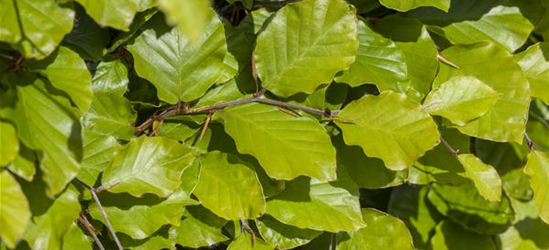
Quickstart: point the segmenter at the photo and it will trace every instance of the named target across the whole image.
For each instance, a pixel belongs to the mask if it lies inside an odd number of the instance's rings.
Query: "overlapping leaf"
[[[348,68],[350,64],[354,61],[358,46],[358,40],[355,10],[342,0],[310,0],[288,5],[279,10],[262,33],[258,36],[255,54],[255,60],[258,74],[264,87],[278,95],[287,97],[300,92],[311,93],[320,85],[329,83],[337,72]]]
[[[421,7],[426,6],[431,6],[447,12],[450,7],[451,0],[410,0],[406,1],[396,0],[380,0],[380,3],[386,7],[389,8],[404,12]]]
[[[527,50],[517,54],[514,56],[518,63],[524,71],[525,74],[530,84],[531,96],[539,98],[547,104],[549,105],[549,42],[544,42],[530,46]]]
[[[351,64],[349,69],[343,72],[341,76],[336,77],[336,81],[346,83],[352,86],[356,86],[367,83],[373,83],[381,90],[391,90],[399,92],[405,92],[408,79],[407,74],[407,68],[405,56],[400,49],[396,46],[394,42],[373,31],[364,19],[358,19],[358,25],[359,45],[357,53],[356,60]]]
[[[75,14],[72,9],[64,7],[60,7],[56,1],[48,0],[20,0],[16,1],[2,1],[2,7],[0,11],[0,18],[2,25],[0,25],[0,40],[9,43],[26,57],[32,58],[43,59],[53,52],[60,43],[65,35],[71,31]]]
[[[447,250],[456,249],[487,250],[497,250],[496,245],[489,235],[485,235],[479,234],[469,231],[465,229],[459,225],[450,221],[443,221],[436,227],[436,231],[431,241],[431,244],[434,250],[435,249]]]
[[[128,31],[130,25],[135,15],[139,10],[140,6],[139,1],[127,0],[119,0],[115,1],[107,0],[75,0],[85,8],[87,14],[90,16],[99,24],[121,30]]]
[[[256,224],[261,235],[267,242],[274,246],[278,249],[292,249],[299,246],[306,244],[315,238],[319,236],[322,232],[309,229],[302,229],[292,226],[284,224],[269,216],[264,216],[256,221]]]
[[[545,222],[549,224],[549,157],[549,153],[543,152],[537,150],[533,150],[528,156],[528,160],[526,166],[524,167],[524,171],[531,179],[530,184],[534,192],[534,198],[533,196],[534,203],[538,206],[539,210],[539,215]]]
[[[204,206],[219,216],[228,220],[251,219],[259,217],[265,210],[265,200],[262,189],[257,176],[251,165],[241,160],[236,156],[214,151],[200,158],[201,169],[199,179],[194,193]]]
[[[301,177],[286,183],[286,187],[284,191],[277,195],[267,202],[267,213],[282,223],[294,226],[303,229],[307,228],[316,230],[332,232],[357,230],[365,225],[362,219],[358,197],[356,191],[350,191],[344,188],[338,187],[332,183],[322,182],[303,177]]]
[[[353,249],[357,250],[380,249],[387,249],[391,248],[407,250],[413,250],[414,248],[410,234],[404,223],[398,219],[388,214],[370,208],[368,209],[362,209],[362,214],[366,226],[354,232],[346,233],[339,233],[337,236],[337,250],[349,250]]]
[[[214,244],[228,240],[228,238],[223,234],[221,229],[227,221],[217,216],[201,206],[193,206],[186,208],[183,218],[180,224],[176,229],[176,240],[177,244],[187,247],[197,248],[210,246]]]
[[[482,196],[489,201],[495,202],[499,202],[501,200],[502,190],[502,182],[496,170],[493,166],[488,165],[484,163],[473,154],[461,154],[457,156],[460,162],[465,170],[465,176],[472,180],[475,186],[478,190],[481,196]]]
[[[40,166],[43,172],[43,177],[47,185],[49,194],[57,194],[63,190],[67,183],[73,179],[79,170],[82,152],[82,141],[80,133],[80,125],[70,106],[69,100],[55,92],[49,84],[40,79],[19,79],[24,85],[13,85],[10,91],[1,93],[3,101],[6,105],[11,101],[15,101],[14,107],[6,106],[0,107],[0,112],[15,123],[19,138],[25,145],[32,149],[38,150],[44,153],[40,158]]]
[[[180,30],[184,34],[192,41],[197,41],[204,31],[208,23],[211,16],[216,13],[210,10],[210,0],[189,0],[185,1],[175,0],[159,0],[158,3],[159,8],[165,13],[167,18],[171,24],[176,25]]]
[[[407,99],[405,95],[387,91],[378,96],[368,95],[346,106],[339,114],[336,123],[342,130],[346,144],[360,146],[368,156],[382,159],[388,169],[395,170],[402,170],[411,166],[418,158],[438,144],[440,135],[438,131],[437,126],[430,116],[416,103]]]
[[[165,197],[172,193],[180,185],[182,172],[189,166],[194,154],[193,150],[188,146],[180,144],[176,141],[161,137],[141,137],[136,139],[132,139],[126,146],[117,152],[110,164],[104,171],[102,179],[102,186],[114,193],[120,193],[125,192],[137,197],[147,193],[152,193],[161,197]]]
[[[13,248],[21,237],[22,236],[31,217],[28,201],[21,189],[20,185],[8,171],[4,170],[0,170],[0,215],[0,235],[3,243],[5,243],[8,247]]]
[[[328,134],[316,120],[308,117],[295,117],[280,111],[277,107],[260,104],[246,104],[229,108],[219,114],[224,123],[226,132],[233,138],[240,153],[253,155],[260,163],[270,177],[285,180],[290,180],[302,175],[309,176],[321,180],[334,180],[336,167],[335,150],[331,144]]]
[[[423,104],[425,109],[431,114],[443,116],[455,124],[460,125],[464,125],[471,120],[480,117],[488,111],[498,99],[498,95],[494,90],[477,79],[470,76],[457,76],[451,78],[429,94],[425,99]]]
[[[142,77],[150,81],[157,89],[159,99],[172,104],[182,101],[190,101],[201,97],[207,90],[219,77],[222,73],[223,62],[227,49],[223,26],[217,15],[213,14],[208,20],[206,28],[197,41],[193,42],[176,28],[171,28],[166,25],[163,16],[156,14],[148,23],[144,30],[128,48],[133,55],[136,72]]]
[[[109,93],[101,93],[99,92],[94,94],[94,98],[89,110],[84,116],[82,120],[83,126],[92,131],[105,135],[111,135],[117,138],[128,140],[132,138],[135,130],[135,127],[131,124],[135,122],[136,115],[130,102],[126,98]]]
[[[19,142],[17,138],[17,133],[14,126],[11,123],[2,121],[0,119],[0,136],[1,134],[0,143],[1,144],[0,151],[0,167],[4,167],[13,161],[17,157],[19,150]]]
[[[128,70],[126,66],[121,60],[116,60],[112,61],[102,61],[97,67],[92,80],[93,85],[92,86],[94,93],[105,92],[110,93],[117,96],[123,96],[127,89],[129,82],[128,74]]]
[[[487,113],[481,117],[470,122],[463,126],[456,126],[460,131],[465,134],[489,140],[498,141],[511,141],[522,142],[527,119],[528,108],[530,100],[529,93],[528,82],[520,67],[513,59],[509,53],[496,45],[486,42],[469,45],[458,45],[444,51],[443,56],[460,67],[460,69],[454,69],[446,65],[441,65],[440,71],[435,84],[436,87],[453,76],[460,75],[471,75],[482,81],[489,86],[499,94],[499,99]],[[513,81],[513,85],[508,83]],[[498,72],[496,75],[492,72]]]

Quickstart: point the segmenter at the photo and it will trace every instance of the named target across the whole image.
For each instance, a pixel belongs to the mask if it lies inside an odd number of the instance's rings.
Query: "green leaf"
[[[175,228],[166,226],[162,228],[149,237],[141,240],[135,240],[123,234],[119,236],[122,245],[126,248],[133,250],[147,250],[170,249],[175,249]]]
[[[541,99],[545,104],[549,105],[549,91],[547,90],[549,87],[549,42],[543,42],[531,46],[526,50],[520,53],[514,55],[514,57],[523,70],[529,82],[532,96]]]
[[[25,187],[25,193],[28,197],[31,210],[33,214],[31,221],[28,225],[24,234],[24,239],[32,249],[56,250],[61,248],[63,243],[62,241],[66,232],[70,229],[74,222],[78,218],[81,209],[78,200],[79,192],[71,185],[53,201],[43,193],[43,186],[35,184],[29,184]]]
[[[347,105],[339,114],[335,122],[342,130],[346,144],[360,146],[367,156],[379,158],[385,163],[386,167],[392,170],[403,170],[411,166],[416,160],[438,144],[440,135],[435,122],[418,104],[410,100],[405,95],[386,91],[377,96],[367,95]]]
[[[300,92],[311,94],[319,85],[330,83],[336,73],[347,68],[354,61],[358,46],[358,41],[355,9],[342,0],[309,0],[287,5],[277,12],[272,20],[258,36],[255,54],[255,60],[258,74],[261,79],[263,87],[278,95],[287,97]]]
[[[392,248],[397,249],[410,250],[414,249],[410,233],[402,221],[388,214],[371,208],[362,209],[362,214],[366,226],[354,232],[348,232],[338,233],[337,238],[337,250],[349,250],[353,249],[357,250],[380,249],[388,249]]]
[[[42,59],[46,57],[54,51],[62,40],[65,35],[71,31],[75,14],[72,9],[59,7],[56,1],[50,0],[20,0],[16,1],[2,1],[2,7],[0,11],[0,19],[2,23],[0,26],[0,40],[9,43],[25,57],[30,58]]]
[[[0,120],[0,146],[1,144],[0,151],[0,168],[6,166],[16,159],[19,151],[19,142],[17,137],[17,133],[14,126],[11,123]]]
[[[501,248],[506,250],[517,249],[534,250],[541,249],[545,249],[549,248],[549,239],[545,236],[549,234],[549,225],[545,223],[537,216],[538,212],[537,206],[531,201],[527,202],[522,202],[511,198],[514,212],[516,213],[515,224],[502,234],[497,235],[497,242],[499,246],[505,246]]]
[[[87,60],[98,61],[102,59],[106,47],[110,42],[110,36],[109,31],[107,28],[99,26],[90,16],[86,15],[83,8],[76,8],[76,16],[74,24],[74,29],[63,39],[63,45],[78,53],[83,59]]]
[[[511,224],[514,218],[513,212],[509,200],[505,195],[500,202],[488,202],[481,196],[473,185],[467,184],[458,186],[440,185],[435,185],[433,189],[429,192],[428,197],[429,201],[436,207],[438,211],[446,216],[453,221],[463,226],[468,230],[482,234],[496,234],[505,231]]]
[[[92,245],[93,244],[91,239],[87,236],[82,231],[76,223],[73,223],[63,236],[62,243],[62,250],[71,250],[75,249],[84,250],[93,250]]]
[[[437,8],[446,12],[450,9],[451,0],[380,0],[381,4],[388,8],[397,10],[401,12],[405,12],[414,9],[425,6],[431,6]]]
[[[19,82],[25,85],[13,86],[8,92],[0,92],[4,101],[17,100],[14,107],[0,107],[2,113],[16,124],[19,139],[28,147],[42,152],[40,156],[40,167],[43,172],[43,177],[47,185],[48,194],[53,195],[57,194],[63,190],[68,182],[74,178],[79,170],[82,151],[82,143],[80,133],[80,125],[70,106],[69,100],[59,95],[59,91],[54,90],[51,86],[39,78],[35,79],[27,79],[20,75]]]
[[[341,76],[336,77],[337,82],[344,82],[354,87],[367,83],[374,83],[380,91],[387,90],[393,90],[399,92],[405,92],[408,79],[407,74],[408,74],[405,56],[395,43],[375,32],[369,27],[364,19],[359,19],[358,23],[359,45],[356,60],[351,64],[349,69],[343,72]]]
[[[341,136],[338,136],[332,139],[333,143],[337,150],[338,170],[346,171],[350,178],[358,187],[371,189],[391,187],[400,185],[406,180],[405,171],[397,172],[387,169],[381,160],[374,158],[370,158],[366,156],[361,148],[357,146],[351,146],[345,145]]]
[[[305,229],[307,228],[315,230],[332,232],[356,230],[365,226],[360,211],[360,206],[358,198],[358,192],[339,187],[335,183],[321,182],[316,180],[303,177],[299,177],[292,181],[286,183],[286,189],[267,202],[267,213],[282,223]]]
[[[180,31],[192,41],[198,41],[199,38],[205,30],[209,22],[211,16],[215,15],[210,6],[211,4],[210,0],[188,0],[184,1],[178,0],[158,0],[158,8],[164,12],[169,23],[178,27]]]
[[[31,215],[28,202],[19,184],[13,176],[7,170],[0,170],[0,223],[0,235],[3,242],[10,248],[14,248],[17,242],[24,232],[28,223],[29,223]]]
[[[14,160],[8,167],[9,170],[14,174],[15,174],[29,182],[32,181],[36,172],[37,155],[36,152],[28,148],[24,145],[20,143],[19,153]]]
[[[263,104],[246,104],[229,108],[218,114],[223,120],[226,132],[234,139],[239,152],[243,154],[250,154],[257,159],[270,177],[277,179],[290,180],[302,175],[309,176],[321,180],[334,180],[336,176],[336,152],[330,142],[329,136],[325,130],[315,119],[303,116],[295,117],[280,111],[277,107]]]
[[[211,245],[228,240],[228,238],[223,234],[221,229],[227,222],[201,206],[190,206],[192,207],[187,207],[183,215],[183,219],[180,225],[176,229],[176,243],[182,246],[195,248],[211,246]]]
[[[157,89],[159,99],[172,104],[182,101],[190,101],[201,97],[208,89],[222,75],[223,62],[227,49],[223,26],[216,14],[209,18],[206,29],[196,42],[191,42],[190,38],[183,34],[176,28],[171,29],[165,24],[163,15],[155,15],[146,26],[144,31],[136,38],[135,43],[127,47],[134,57],[136,72],[142,77],[150,81]]]
[[[56,53],[53,54],[51,58],[30,65],[32,71],[36,71],[47,78],[55,88],[62,90],[68,94],[71,99],[84,113],[88,108],[92,100],[93,95],[92,90],[92,82],[91,75],[84,61],[77,53],[65,47],[61,46]]]
[[[255,239],[255,240],[251,237],[254,237],[248,233],[242,233],[234,239],[230,244],[227,249],[228,250],[275,250],[275,247],[267,243],[260,239]]]
[[[453,124],[464,125],[469,121],[485,114],[494,104],[499,99],[498,94],[493,89],[486,85],[481,81],[471,76],[456,76],[443,83],[436,89],[430,92],[424,101],[423,106],[426,111],[433,115],[439,115],[450,120]]]
[[[260,8],[250,12],[240,23],[237,28],[242,31],[245,35],[249,42],[255,43],[256,39],[256,35],[265,30],[267,24],[271,21],[274,16],[275,11],[271,9],[265,8]]]
[[[94,93],[109,93],[118,96],[122,97],[126,91],[128,87],[129,81],[128,74],[128,70],[125,64],[120,60],[114,60],[112,61],[101,61],[97,67],[92,80],[93,85],[92,86]]]
[[[133,20],[135,15],[139,10],[139,5],[138,1],[132,0],[119,0],[115,1],[107,0],[73,0],[81,4],[85,9],[87,14],[93,18],[99,25],[107,26],[124,31],[128,31],[129,27]]]
[[[394,215],[405,222],[412,236],[414,245],[417,249],[426,249],[430,239],[434,232],[435,227],[442,217],[431,204],[428,203],[427,198],[427,194],[430,189],[426,186],[414,188],[409,186],[399,186],[391,192],[390,200],[388,206],[388,210],[389,214]]]
[[[95,93],[93,101],[88,111],[82,119],[83,126],[88,129],[103,135],[112,135],[118,138],[128,140],[134,136],[135,127],[132,125],[136,119],[136,113],[133,109],[132,105],[128,100],[123,97],[117,96],[110,93]]]
[[[394,41],[397,47],[404,55],[406,62],[409,81],[405,86],[405,90],[408,97],[415,101],[420,102],[431,89],[431,84],[437,73],[438,64],[437,53],[437,48],[429,33],[424,25],[416,19],[406,18],[394,15],[383,18],[375,23],[375,30],[384,36],[389,38]]]
[[[130,141],[130,143],[116,153],[111,163],[103,173],[102,182],[102,186],[108,189],[109,192],[116,193],[127,192],[134,196],[139,197],[146,193],[152,193],[161,197],[165,197],[172,193],[181,183],[180,177],[183,171],[189,166],[193,156],[193,150],[189,147],[172,140],[160,137],[139,137]]]
[[[472,154],[458,154],[458,159],[464,168],[466,177],[472,180],[475,186],[479,192],[486,200],[494,202],[498,202],[501,200],[502,190],[502,182],[496,170],[491,166],[484,163],[478,158]]]
[[[83,135],[83,145],[84,153],[82,161],[82,166],[77,176],[79,179],[90,186],[94,186],[100,174],[106,169],[114,155],[121,147],[113,136],[105,135],[100,134],[85,128],[84,128],[82,133]]]
[[[478,234],[467,230],[457,224],[453,223],[450,221],[442,221],[436,228],[436,232],[431,241],[432,249],[448,250],[455,249],[485,250],[497,250],[496,245],[491,236],[487,235]]]
[[[250,164],[241,160],[236,156],[215,151],[207,154],[200,158],[201,169],[198,183],[193,193],[201,201],[202,205],[219,216],[228,220],[251,219],[257,218],[263,214],[265,210],[265,200],[262,189],[257,176]]]
[[[438,77],[434,85],[438,87],[440,83],[444,82],[457,75],[468,75],[473,76],[480,80],[489,86],[499,94],[499,99],[486,114],[481,117],[470,122],[463,126],[456,126],[462,133],[472,136],[489,140],[504,142],[509,141],[522,142],[527,119],[528,109],[530,100],[529,93],[528,82],[520,67],[509,53],[496,45],[486,42],[469,45],[458,45],[444,51],[442,55],[446,58],[460,67],[460,69],[454,69],[441,63]],[[508,82],[513,82],[512,86]],[[499,72],[496,74],[491,72]]]
[[[524,172],[530,177],[530,185],[534,192],[533,200],[539,209],[539,215],[542,219],[544,221],[549,225],[549,155],[548,153],[536,150],[533,150],[528,156],[527,164],[524,168]]]
[[[164,225],[169,224],[177,226],[180,224],[180,219],[183,214],[184,207],[188,205],[195,205],[199,202],[189,198],[190,194],[179,188],[165,199],[149,194],[136,198],[126,194],[112,194],[105,192],[100,193],[99,197],[105,211],[109,216],[110,223],[115,231],[123,233],[137,240],[144,239],[150,236]],[[97,204],[93,203],[88,208],[90,215],[95,219],[105,223],[105,221]]]
[[[256,223],[258,230],[262,237],[267,242],[274,246],[278,249],[291,249],[308,243],[315,238],[321,235],[322,232],[309,229],[302,229],[292,226],[284,224],[267,215],[260,218],[256,220]]]

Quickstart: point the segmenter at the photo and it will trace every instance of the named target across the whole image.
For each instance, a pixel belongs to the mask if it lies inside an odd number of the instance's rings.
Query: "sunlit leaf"
[[[549,42],[543,42],[531,46],[525,51],[519,53],[514,56],[518,63],[522,68],[530,84],[530,89],[533,97],[539,98],[547,104],[549,105]]]
[[[502,182],[496,170],[493,166],[488,165],[484,163],[478,158],[472,154],[458,154],[458,159],[464,168],[465,170],[465,176],[472,180],[475,186],[478,190],[481,196],[482,196],[489,201],[495,202],[499,202],[501,200],[502,190]]]
[[[411,166],[418,158],[438,144],[440,135],[438,131],[437,126],[430,116],[417,104],[409,99],[404,95],[387,91],[378,96],[368,95],[347,105],[338,115],[336,123],[342,130],[346,145],[358,145],[363,149],[367,156],[379,158],[385,163],[386,167],[392,170],[402,170]]]
[[[211,11],[210,0],[158,0],[158,7],[165,13],[169,23],[177,26],[183,34],[185,34],[192,41],[197,41],[198,39],[205,30],[211,16],[215,15],[215,12]]]
[[[528,160],[526,166],[524,167],[524,171],[530,178],[530,184],[534,192],[534,198],[533,196],[534,203],[538,206],[539,210],[539,215],[545,222],[549,224],[549,155],[548,153],[536,150],[533,150],[528,156]]]
[[[261,235],[265,241],[276,247],[278,249],[292,249],[299,246],[306,244],[315,238],[319,236],[322,232],[309,229],[302,229],[292,226],[284,224],[269,216],[264,216],[256,220],[256,224]]]
[[[11,123],[0,121],[0,145],[2,145],[0,148],[0,167],[4,167],[13,161],[17,157],[19,150],[19,142],[17,138],[17,133],[14,126]]]
[[[21,189],[20,185],[8,171],[4,170],[0,170],[0,223],[0,235],[3,242],[10,248],[14,248],[17,242],[22,236],[31,217],[31,213],[29,209],[29,205],[27,199]]]
[[[286,97],[300,92],[311,93],[320,85],[329,83],[337,72],[348,68],[350,64],[354,61],[358,46],[358,40],[355,10],[342,0],[310,0],[287,5],[277,12],[271,22],[258,37],[255,53],[255,60],[258,73],[264,87],[278,95]]]
[[[418,8],[418,7],[429,6],[435,7],[446,12],[449,10],[450,6],[451,0],[380,0],[380,3],[386,7],[389,8],[404,12],[407,11]]]

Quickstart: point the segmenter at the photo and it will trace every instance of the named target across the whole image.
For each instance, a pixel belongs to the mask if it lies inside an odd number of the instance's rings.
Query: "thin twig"
[[[255,96],[253,97],[245,98],[233,101],[223,102],[209,106],[193,109],[188,107],[188,105],[176,105],[168,108],[159,113],[152,116],[136,128],[136,134],[140,134],[151,126],[155,121],[164,120],[171,116],[197,114],[214,112],[232,106],[253,103],[261,103],[285,108],[289,109],[300,110],[305,112],[322,116],[329,118],[334,118],[337,114],[339,110],[329,111],[316,109],[300,105],[265,98],[262,96]]]
[[[213,112],[210,112],[206,118],[204,123],[203,127],[199,136],[198,142],[201,142],[209,125],[209,123],[210,123]]]
[[[102,244],[97,236],[95,228],[91,224],[83,214],[80,214],[79,218],[78,218],[80,223],[84,226],[92,237],[93,237],[94,241],[100,250],[105,250],[104,246]]]
[[[438,60],[439,60],[444,63],[453,68],[458,69],[459,69],[459,66],[453,63],[439,54],[437,54],[437,56]]]
[[[458,156],[458,151],[453,148],[450,144],[441,137],[440,138],[441,142],[445,145],[447,149],[451,152],[453,156],[457,158]]]
[[[93,198],[97,204],[100,211],[105,221],[105,223],[111,234],[119,250],[124,250],[124,249],[114,230],[106,213],[96,193],[96,190],[79,179],[77,178],[74,179],[87,189],[89,190]]]

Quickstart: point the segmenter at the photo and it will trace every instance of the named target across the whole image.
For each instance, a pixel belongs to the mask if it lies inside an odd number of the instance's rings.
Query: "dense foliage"
[[[218,249],[425,249],[476,250],[549,249],[549,0],[319,0],[287,1],[226,0],[0,0],[0,223],[1,249],[180,249],[208,247]]]

